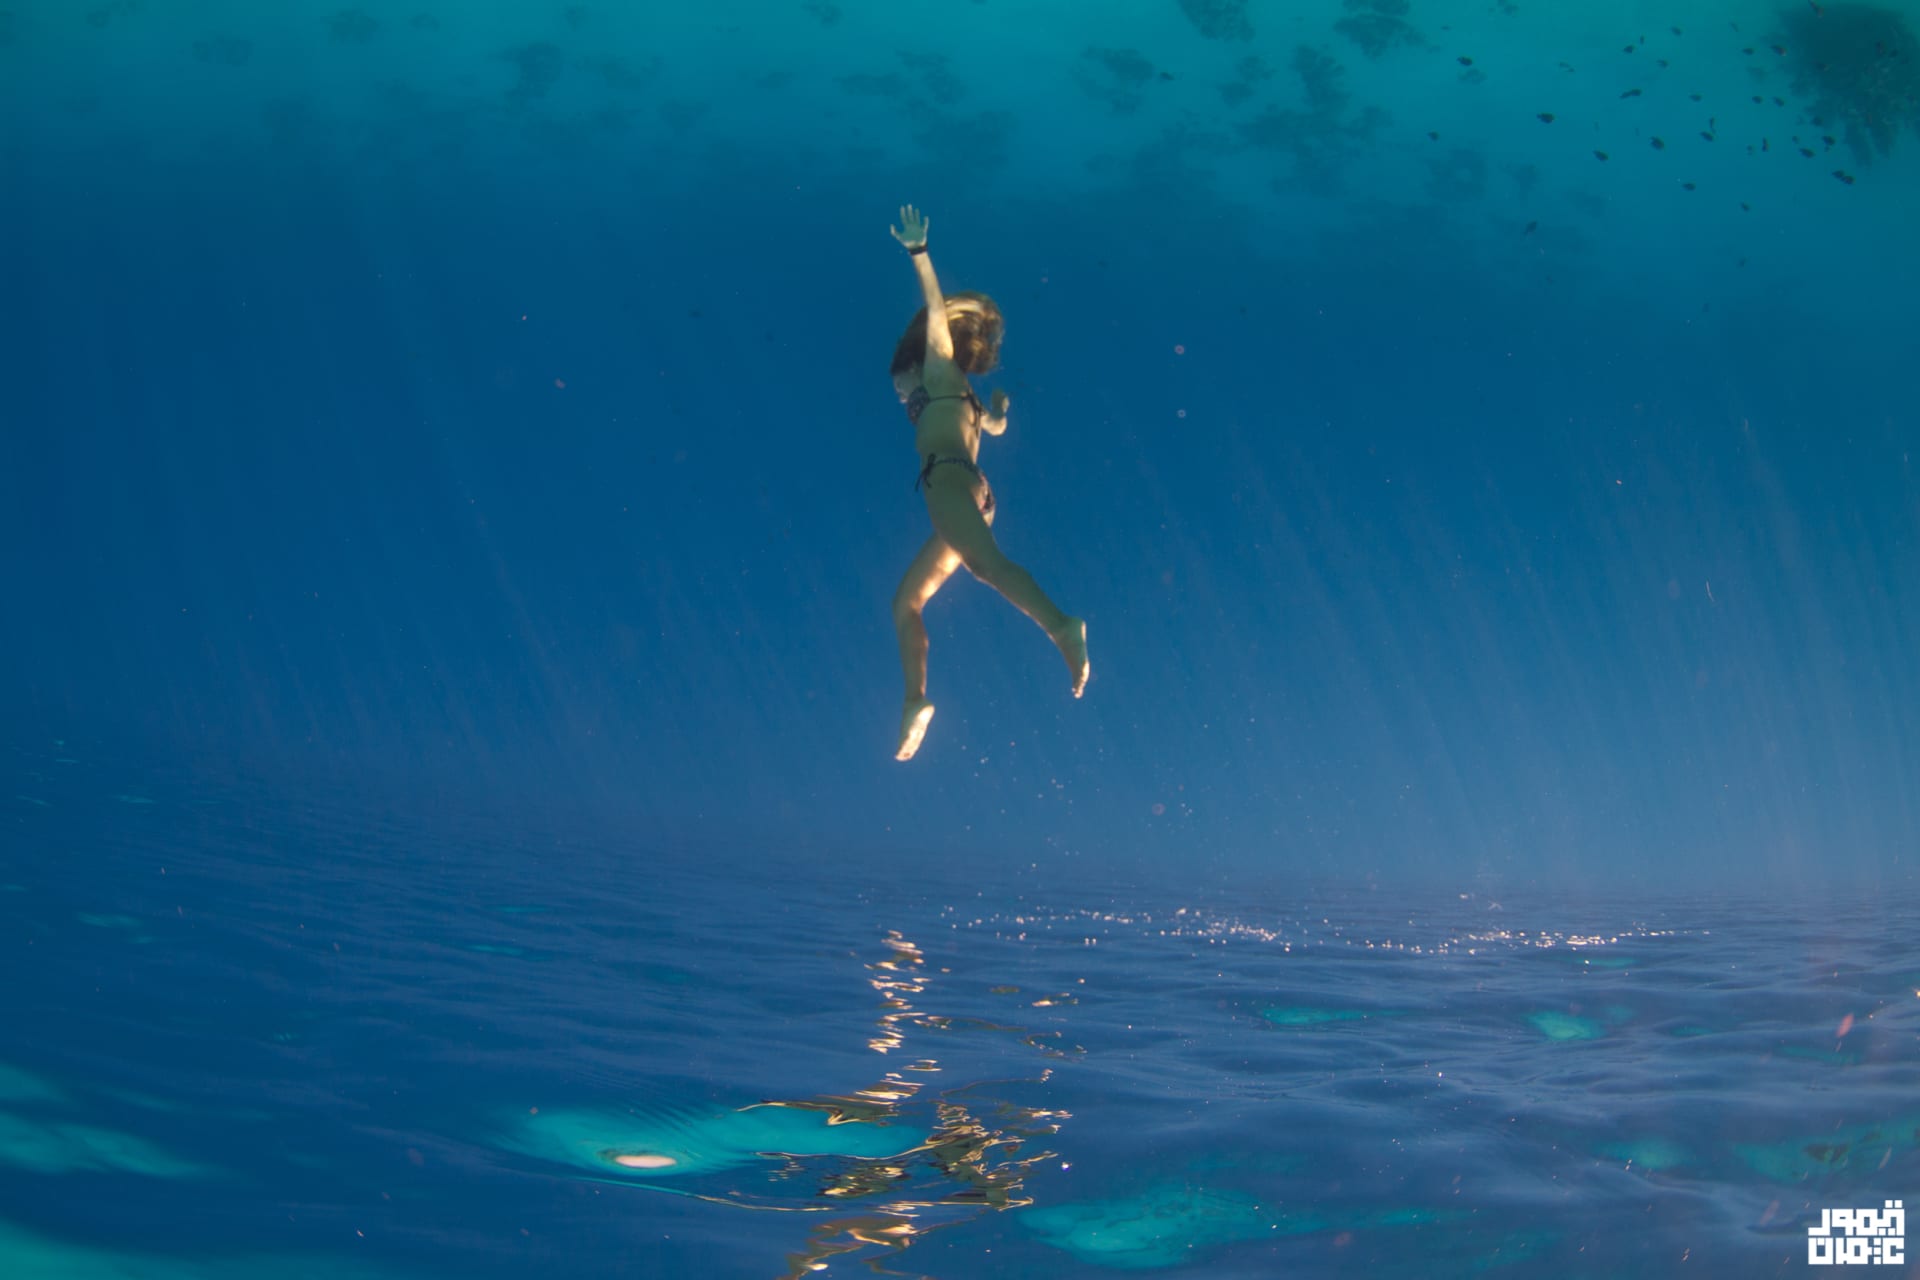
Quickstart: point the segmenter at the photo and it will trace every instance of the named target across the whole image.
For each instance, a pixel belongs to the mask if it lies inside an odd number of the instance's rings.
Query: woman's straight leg
[[[928,642],[923,616],[924,606],[961,564],[959,556],[936,534],[925,543],[905,574],[893,600],[892,611],[896,627],[905,684],[903,712],[896,759],[908,760],[917,752],[935,709],[926,697]]]

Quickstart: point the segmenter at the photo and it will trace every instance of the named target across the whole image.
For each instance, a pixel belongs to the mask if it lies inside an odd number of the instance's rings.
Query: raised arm
[[[902,227],[890,229],[895,238],[908,249],[913,259],[923,291],[928,317],[926,328],[928,356],[952,361],[953,346],[943,295],[927,251],[927,236],[929,220],[912,205],[901,207],[900,214]]]

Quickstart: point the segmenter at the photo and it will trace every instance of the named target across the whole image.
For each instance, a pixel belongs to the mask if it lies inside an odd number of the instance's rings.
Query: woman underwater
[[[917,752],[936,708],[926,697],[928,640],[922,617],[924,606],[960,566],[1000,593],[1046,632],[1070,668],[1073,696],[1080,697],[1090,674],[1085,621],[1062,612],[1042,591],[1028,572],[999,550],[990,529],[995,512],[993,495],[976,461],[982,431],[998,437],[1006,430],[1009,399],[1003,389],[992,392],[990,407],[980,402],[967,375],[988,373],[996,365],[1005,322],[996,304],[984,294],[965,292],[944,298],[927,252],[928,221],[914,206],[905,206],[893,235],[911,253],[927,304],[911,321],[895,350],[890,368],[895,388],[915,429],[916,452],[921,465],[917,487],[923,491],[934,531],[908,569],[894,597],[893,608],[905,678],[905,701],[896,759],[908,760]]]

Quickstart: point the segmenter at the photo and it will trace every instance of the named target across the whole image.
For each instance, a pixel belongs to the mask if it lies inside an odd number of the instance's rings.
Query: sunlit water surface
[[[301,801],[257,787],[187,791],[53,750],[11,756],[0,892],[7,1017],[0,1032],[0,1275],[61,1277],[679,1275],[766,1277],[828,1272],[919,1276],[1661,1274],[1692,1263],[1708,1274],[1797,1274],[1822,1207],[1877,1204],[1920,1188],[1920,962],[1909,936],[1915,903],[1892,900],[1499,901],[1469,884],[1452,891],[1117,888],[1089,895],[1001,880],[969,885],[962,868],[692,856],[479,822],[433,806]]]

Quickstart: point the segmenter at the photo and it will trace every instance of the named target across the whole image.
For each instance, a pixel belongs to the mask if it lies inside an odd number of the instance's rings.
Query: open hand
[[[929,220],[912,205],[907,205],[900,209],[901,228],[891,228],[891,234],[905,247],[911,250],[926,247]]]

